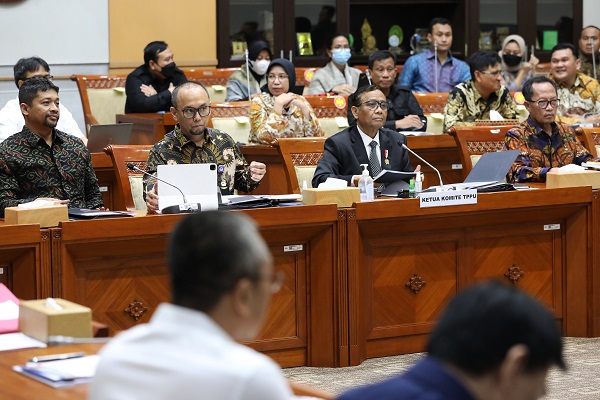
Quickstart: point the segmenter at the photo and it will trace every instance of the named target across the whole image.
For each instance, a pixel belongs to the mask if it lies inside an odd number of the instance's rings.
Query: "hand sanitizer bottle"
[[[420,194],[422,190],[422,186],[423,176],[421,172],[419,170],[417,173],[416,171],[415,184],[414,188],[415,196],[416,197]]]
[[[367,168],[367,164],[360,164],[363,168],[362,175],[358,183],[358,185],[360,192],[360,196],[361,202],[374,201],[374,181],[370,176]]]

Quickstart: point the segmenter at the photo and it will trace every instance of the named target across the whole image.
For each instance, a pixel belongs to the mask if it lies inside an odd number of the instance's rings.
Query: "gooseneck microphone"
[[[369,69],[368,68],[365,72],[365,74],[368,80],[369,84],[369,85],[373,85],[372,84],[371,74]]]
[[[139,168],[132,163],[127,163],[127,168],[141,173],[167,185],[172,187],[179,191],[182,196],[184,204],[165,207],[160,213],[164,214],[193,213],[201,210],[201,203],[188,203],[185,195],[180,188],[149,173]]]
[[[423,158],[409,148],[403,143],[399,142],[400,145],[420,160],[422,161],[436,172],[438,176],[440,185],[440,188],[443,188],[443,184],[441,176],[439,170]]]

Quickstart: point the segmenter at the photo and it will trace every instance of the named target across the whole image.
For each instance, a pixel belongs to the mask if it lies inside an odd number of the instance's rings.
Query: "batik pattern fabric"
[[[68,207],[94,209],[104,206],[97,180],[91,161],[91,155],[81,140],[73,136],[54,129],[52,133],[52,146],[48,145],[45,140],[24,126],[22,131],[10,136],[0,144],[0,216],[4,216],[5,208],[32,201],[39,197],[69,200]]]
[[[265,144],[270,145],[278,138],[301,137],[315,137],[324,136],[325,134],[312,108],[306,99],[298,95],[298,99],[307,105],[309,109],[309,118],[304,118],[301,109],[295,105],[291,105],[288,109],[284,109],[282,114],[277,113],[274,109],[275,97],[265,91],[258,96],[253,97],[250,106],[251,129],[249,137],[249,143],[254,144]]]
[[[453,126],[472,126],[476,125],[476,120],[490,120],[490,110],[495,110],[505,119],[518,119],[518,112],[517,105],[507,89],[503,86],[497,91],[493,93],[485,101],[481,96],[477,89],[475,88],[473,80],[459,84],[450,92],[444,113],[444,132]]]
[[[569,125],[574,125],[584,122],[584,115],[592,113],[600,113],[600,86],[598,81],[578,71],[575,81],[572,86],[568,87],[562,83],[557,82],[558,90],[557,94],[560,101],[557,111],[556,121],[565,123]],[[554,79],[550,74],[549,78]]]
[[[505,150],[519,150],[520,152],[507,177],[512,182],[539,181],[544,182],[548,171],[552,168],[561,167],[568,164],[580,164],[586,161],[592,160],[593,157],[577,138],[575,134],[569,126],[563,123],[552,123],[552,132],[547,133],[530,118],[507,132],[505,138]]]
[[[249,167],[234,140],[227,133],[214,129],[206,128],[203,147],[199,147],[182,133],[178,124],[174,130],[166,135],[161,141],[154,145],[150,152],[147,162],[148,173],[152,175],[156,174],[158,165],[190,164],[213,163],[217,165],[217,183],[222,195],[229,195],[234,194],[234,190],[249,192],[258,187],[259,183],[251,179]],[[144,180],[144,187],[149,191],[155,180],[146,176]]]

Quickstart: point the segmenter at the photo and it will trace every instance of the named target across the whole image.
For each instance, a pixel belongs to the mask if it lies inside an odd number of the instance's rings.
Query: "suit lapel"
[[[379,133],[381,153],[381,165],[382,169],[390,170],[391,166],[389,161],[392,156],[392,148],[393,150],[392,142],[387,133],[380,129]],[[389,162],[385,162],[386,158]],[[387,157],[386,157],[386,150],[387,152]]]
[[[369,164],[369,161],[364,144],[357,127],[353,125],[350,130],[350,134],[351,146],[354,153],[360,165],[361,164]]]

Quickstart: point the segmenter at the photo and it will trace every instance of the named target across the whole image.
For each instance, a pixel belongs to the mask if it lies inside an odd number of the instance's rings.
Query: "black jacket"
[[[187,81],[185,74],[180,69],[176,68],[172,77],[168,79],[162,80],[153,77],[146,66],[142,65],[130,73],[127,78],[125,87],[127,97],[125,107],[125,113],[152,113],[162,111],[169,111],[171,104],[171,93],[168,89],[171,82],[176,86]],[[148,97],[142,93],[140,88],[141,84],[150,85],[157,91],[156,95]]]

